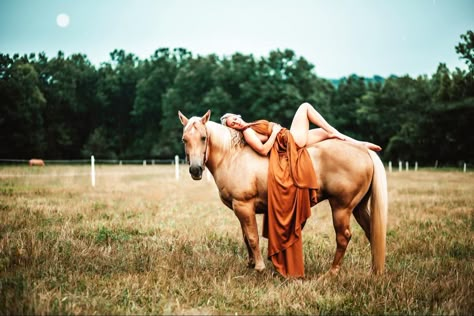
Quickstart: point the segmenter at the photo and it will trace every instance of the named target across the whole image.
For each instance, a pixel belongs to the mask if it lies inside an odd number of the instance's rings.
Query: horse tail
[[[387,179],[384,166],[378,155],[374,151],[369,151],[374,167],[374,171],[371,188],[370,209],[370,235],[372,258],[372,269],[375,274],[382,274],[384,270],[386,250],[386,234],[387,226],[388,204]]]

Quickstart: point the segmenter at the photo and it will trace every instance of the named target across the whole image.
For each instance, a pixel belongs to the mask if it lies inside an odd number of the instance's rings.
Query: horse
[[[29,162],[29,166],[45,166],[45,164],[43,160],[41,159],[30,159]]]
[[[307,148],[318,180],[319,188],[317,193],[318,201],[328,200],[331,208],[333,223],[336,235],[336,251],[330,269],[324,275],[336,276],[340,270],[343,258],[352,235],[350,228],[351,213],[362,228],[371,245],[372,263],[372,273],[378,275],[384,273],[388,206],[387,180],[384,165],[376,153],[362,146],[339,140],[325,140]],[[218,188],[220,198],[224,205],[233,210],[240,222],[244,241],[248,251],[248,266],[260,272],[266,268],[260,250],[256,214],[264,214],[267,210],[267,182],[269,159],[256,153],[251,147],[245,144],[242,133],[209,120],[212,111],[208,110],[202,117],[193,116],[189,119],[178,110],[178,116],[183,126],[182,139],[191,177],[195,180],[200,180],[206,167],[212,175]]]

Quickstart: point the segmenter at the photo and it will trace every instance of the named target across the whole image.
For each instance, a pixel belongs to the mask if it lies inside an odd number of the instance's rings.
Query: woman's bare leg
[[[310,122],[314,124],[323,129],[327,134],[327,138],[338,138],[343,139],[342,134],[340,133],[325,120],[315,109],[311,104],[306,102],[301,104],[294,115],[290,130],[295,141],[298,146],[303,147],[308,144],[308,140],[309,124]]]
[[[306,146],[310,146],[322,141],[330,138],[327,132],[321,128],[317,128],[315,129],[310,129],[308,132],[307,137],[307,141]]]
[[[294,116],[291,124],[290,131],[296,144],[300,147],[304,147],[307,143],[309,126],[309,121],[307,113],[307,110],[303,109],[301,105],[296,112]]]
[[[330,138],[336,138],[354,143],[363,145],[372,150],[377,151],[381,150],[380,146],[367,142],[362,142],[342,134],[329,124],[310,103],[305,102],[299,106],[294,116],[290,129],[291,132],[296,144],[300,147],[311,145],[319,141]],[[309,122],[310,122],[320,127],[322,129],[315,129],[309,130]]]

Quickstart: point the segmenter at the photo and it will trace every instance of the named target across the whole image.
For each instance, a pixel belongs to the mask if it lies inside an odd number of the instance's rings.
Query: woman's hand
[[[279,124],[274,123],[272,129],[272,133],[278,134],[282,129],[281,125]]]

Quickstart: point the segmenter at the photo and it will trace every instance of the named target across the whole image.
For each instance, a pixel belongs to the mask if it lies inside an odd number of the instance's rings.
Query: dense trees
[[[315,75],[314,66],[290,50],[270,52],[268,57],[260,58],[236,53],[230,57],[196,56],[184,49],[158,49],[149,59],[143,60],[122,50],[112,51],[109,62],[94,67],[83,54],[75,54],[67,57],[61,52],[49,60],[43,53],[26,56],[0,54],[0,124],[1,158],[30,158],[34,156],[49,159],[72,159],[94,155],[99,158],[127,159],[134,158],[170,158],[176,154],[182,155],[181,130],[176,111],[180,110],[189,115],[200,115],[210,108],[213,112],[213,121],[226,112],[242,113],[248,120],[267,118],[288,127],[296,107],[305,100],[312,103],[335,127],[351,136],[376,142],[384,147],[383,158],[393,160],[416,160],[420,163],[474,161],[473,136],[470,126],[474,118],[474,34],[469,30],[454,49],[466,62],[469,70],[456,69],[452,71],[440,62],[436,72],[430,76],[409,77],[365,78],[355,75],[333,82]]]

